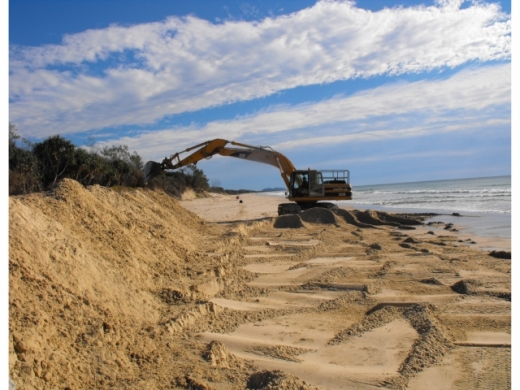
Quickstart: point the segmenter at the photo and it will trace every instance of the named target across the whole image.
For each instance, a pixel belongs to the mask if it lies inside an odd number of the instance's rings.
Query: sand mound
[[[254,353],[279,359],[296,362],[300,362],[303,361],[296,356],[313,350],[305,348],[301,348],[288,346],[284,345],[280,345],[268,346],[262,345],[253,347],[250,351]]]
[[[301,212],[299,215],[283,215],[275,219],[274,227],[279,228],[298,228],[303,227],[302,221],[310,223],[327,224],[337,225],[336,215],[340,217],[349,224],[362,228],[374,228],[377,226],[395,226],[404,229],[415,229],[410,225],[422,225],[418,217],[404,217],[383,212],[378,212],[370,210],[360,211],[350,211],[342,209],[332,209],[332,210],[316,207]]]
[[[186,188],[184,192],[182,193],[181,198],[183,200],[192,200],[197,198],[197,194],[194,190],[190,188]],[[205,196],[208,196],[206,193]]]
[[[356,217],[360,222],[372,225],[383,225],[394,226],[399,227],[403,229],[410,229],[414,228],[410,225],[422,225],[422,221],[418,220],[419,217],[413,217],[401,216],[384,212],[380,212],[371,210],[366,210],[364,211],[356,211]]]
[[[507,251],[491,251],[489,254],[490,256],[501,259],[511,259],[511,252]]]
[[[337,224],[337,222],[334,213],[330,210],[322,208],[317,207],[313,208],[300,212],[300,217],[304,222],[326,224]]]
[[[370,210],[367,210],[363,211],[358,211],[356,215],[357,219],[362,222],[365,223],[373,225],[385,225],[386,223],[382,220],[380,219],[378,214],[376,211]],[[397,224],[395,223],[389,223],[392,225],[397,226]]]
[[[444,284],[437,279],[433,277],[429,277],[431,278],[426,278],[419,281],[422,283],[436,285],[442,285]]]
[[[374,243],[369,246],[370,248],[375,250],[379,250],[379,251],[383,249],[380,243]]]
[[[278,370],[269,371],[265,369],[264,371],[258,372],[250,376],[247,385],[248,389],[269,390],[273,390],[277,389],[282,390],[314,390],[319,388],[306,384],[306,383],[291,375]]]
[[[390,225],[390,222],[399,224],[400,225],[421,225],[423,224],[422,220],[424,220],[424,216],[420,214],[395,214],[384,212],[376,212],[379,219],[386,222]]]
[[[231,353],[229,351],[222,342],[218,341],[211,341],[206,347],[206,349],[203,354],[204,359],[209,362],[212,366],[222,368],[232,368],[240,364],[240,359],[237,358]]]
[[[152,388],[157,388],[156,381],[171,381],[172,373],[150,370],[151,366],[157,367],[158,360],[173,354],[158,338],[172,318],[178,318],[184,309],[178,305],[205,297],[204,287],[223,285],[223,268],[220,257],[208,257],[200,253],[198,245],[206,231],[205,223],[194,214],[179,206],[178,201],[160,192],[132,190],[118,192],[98,186],[85,188],[73,180],[63,180],[54,193],[13,197],[9,198],[10,312],[10,369],[13,382],[18,385],[24,384],[30,388],[102,388],[116,385],[131,388],[141,381],[150,381]],[[233,241],[225,241],[224,245],[229,247]]]
[[[454,291],[460,294],[469,294],[476,293],[478,288],[482,286],[482,284],[480,281],[471,279],[466,279],[468,280],[462,280],[458,282],[457,282],[451,287],[453,291]]]
[[[364,223],[359,221],[355,215],[355,212],[351,212],[343,209],[337,209],[333,212],[337,215],[341,217],[349,224],[362,228],[374,228],[374,226],[370,224]]]
[[[420,244],[421,242],[421,241],[412,237],[410,237],[406,238],[403,242],[405,243],[409,243]]]
[[[451,286],[452,290],[460,294],[469,295],[477,295],[492,296],[509,301],[511,301],[511,291],[504,289],[497,289],[493,288],[492,284],[487,283],[483,283],[479,280],[475,279],[464,279]]]
[[[287,228],[296,229],[304,227],[304,226],[301,219],[299,215],[283,215],[276,218],[273,226],[276,228]]]

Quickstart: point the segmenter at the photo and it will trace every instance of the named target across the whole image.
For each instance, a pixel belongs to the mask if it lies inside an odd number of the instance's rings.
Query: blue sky
[[[360,185],[486,176],[511,175],[511,1],[469,1],[455,0],[425,1],[196,1],[10,0],[9,5],[9,119],[24,137],[37,141],[58,133],[80,146],[96,142],[96,146],[126,144],[146,159],[156,161],[206,140],[218,138],[271,147],[288,156],[298,168],[350,169],[352,185]],[[199,164],[210,180],[228,188],[258,189],[284,186],[276,168],[217,156]]]

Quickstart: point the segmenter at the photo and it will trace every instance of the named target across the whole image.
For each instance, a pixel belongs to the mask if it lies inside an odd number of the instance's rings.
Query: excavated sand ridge
[[[456,233],[447,233],[442,224],[424,230],[416,218],[371,212],[317,210],[281,224],[266,205],[254,208],[255,196],[242,196],[243,203],[230,196],[179,202],[163,193],[141,190],[115,191],[97,186],[86,188],[71,180],[64,180],[54,193],[10,197],[9,244],[9,295],[10,377],[18,389],[172,389],[179,388],[202,389],[438,389],[511,388],[511,259],[498,259],[458,238]],[[203,217],[220,209],[224,218]]]

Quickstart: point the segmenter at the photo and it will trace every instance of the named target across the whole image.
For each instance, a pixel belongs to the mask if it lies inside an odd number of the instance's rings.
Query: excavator
[[[233,141],[229,141],[222,139],[213,139],[199,144],[165,158],[161,163],[149,161],[144,165],[144,180],[146,184],[155,177],[167,170],[174,170],[190,164],[194,164],[203,159],[208,159],[217,154],[222,156],[231,157],[272,165],[280,170],[281,176],[287,188],[286,198],[295,203],[283,203],[278,206],[278,215],[297,214],[304,210],[316,207],[331,209],[337,208],[336,204],[329,202],[322,202],[328,200],[352,200],[352,189],[349,183],[350,177],[348,170],[324,170],[320,171],[308,169],[298,171],[287,157],[267,146],[253,146]],[[181,159],[180,154],[195,151]],[[227,147],[228,144],[236,147]]]

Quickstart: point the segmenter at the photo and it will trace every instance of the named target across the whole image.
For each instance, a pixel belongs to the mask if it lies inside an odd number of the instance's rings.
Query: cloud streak
[[[421,72],[438,68],[453,67],[473,61],[506,60],[510,58],[511,34],[510,16],[501,13],[497,5],[474,2],[470,7],[460,8],[460,1],[441,1],[436,6],[386,9],[376,12],[364,10],[347,1],[320,1],[312,7],[295,13],[253,22],[233,21],[215,24],[193,17],[170,17],[164,21],[127,27],[117,26],[66,36],[62,44],[37,47],[12,47],[10,51],[10,120],[23,130],[24,136],[41,137],[56,133],[65,134],[125,125],[151,124],[166,116],[267,96],[279,91],[296,87],[371,76]],[[298,127],[308,118],[297,109],[273,113],[267,113],[262,118],[266,124],[269,115],[275,115],[285,129],[290,119]],[[346,108],[354,113],[363,99],[361,95]],[[316,106],[317,112],[327,115],[324,108]],[[263,131],[277,131],[275,127],[266,127]],[[333,110],[335,101],[326,103]],[[259,127],[250,121],[253,131]],[[216,133],[220,124],[212,124]],[[366,115],[375,115],[365,110],[361,110]],[[323,123],[315,114],[316,123]]]
[[[243,118],[232,120],[211,122],[201,127],[193,126],[148,132],[137,136],[108,141],[107,144],[126,144],[148,158],[159,159],[206,140],[222,138],[258,145],[269,145],[279,150],[297,149],[302,150],[319,146],[414,137],[451,132],[468,132],[486,127],[506,126],[510,124],[511,84],[511,66],[506,64],[464,70],[447,79],[404,83],[395,83],[363,91],[347,97],[336,98],[314,103],[301,104],[293,107],[272,107],[269,111]]]

